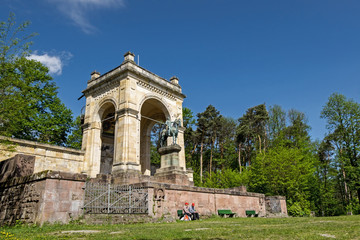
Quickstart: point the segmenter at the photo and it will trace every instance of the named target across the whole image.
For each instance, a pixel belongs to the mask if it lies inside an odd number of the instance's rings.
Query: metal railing
[[[87,182],[85,186],[85,198],[84,205],[83,209],[85,214],[148,214],[148,195],[147,188],[141,187],[134,185],[121,185],[105,184],[93,183]]]

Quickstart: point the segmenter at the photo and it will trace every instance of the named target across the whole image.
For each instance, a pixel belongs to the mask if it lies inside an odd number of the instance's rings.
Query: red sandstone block
[[[59,195],[59,201],[68,201],[70,200],[69,191],[65,190],[60,190]]]
[[[52,201],[57,200],[58,196],[58,194],[55,194],[57,193],[49,190],[45,190],[44,196],[45,200],[50,201]]]
[[[51,214],[55,211],[54,207],[54,203],[52,202],[47,201],[42,204],[44,204],[43,207],[44,205],[42,213],[47,215],[50,214]]]
[[[47,179],[46,182],[46,189],[55,189],[59,188],[59,185],[60,181],[56,179]]]
[[[71,204],[72,206],[71,202],[67,202],[63,201],[64,202],[60,202],[59,207],[59,211],[62,212],[69,212],[71,209]]]
[[[60,183],[59,189],[60,187],[60,189],[64,189],[68,190],[72,189],[73,185],[74,182],[65,180],[61,180]]]

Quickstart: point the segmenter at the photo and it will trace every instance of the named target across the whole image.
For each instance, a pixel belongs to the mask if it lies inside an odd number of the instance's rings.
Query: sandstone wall
[[[149,209],[152,209],[148,214],[158,217],[168,214],[172,215],[176,218],[177,214],[177,210],[183,209],[184,203],[186,202],[190,203],[195,203],[195,206],[200,215],[217,215],[217,211],[221,209],[229,209],[233,212],[237,213],[237,217],[246,217],[245,210],[254,210],[261,216],[266,216],[265,202],[265,198],[264,194],[252,193],[248,192],[244,189],[239,188],[229,189],[218,189],[193,187],[165,184],[159,184],[149,183]]]
[[[67,223],[72,219],[76,219],[82,215],[82,208],[84,200],[84,188],[86,175],[80,174],[74,174],[51,171],[46,171],[25,177],[13,178],[4,183],[0,183],[0,225],[9,224],[13,224],[18,220],[27,223],[35,223],[42,224],[46,222],[54,223],[55,222]]]
[[[83,215],[84,193],[85,183],[87,179],[87,175],[50,171],[44,171],[30,176],[22,177],[14,177],[0,184],[0,225],[7,224],[13,224],[18,220],[28,223],[35,223],[42,224],[46,222],[54,223],[55,222],[67,223],[72,219],[76,220]],[[170,220],[177,219],[177,211],[183,208],[185,202],[194,203],[198,212],[203,216],[217,215],[218,209],[229,209],[233,212],[237,213],[237,217],[246,217],[245,210],[253,210],[261,216],[287,216],[286,202],[284,197],[278,196],[266,197],[262,194],[247,192],[245,187],[229,189],[220,189],[204,188],[171,184],[148,182],[136,183],[145,188],[148,194],[148,216],[143,219],[145,221],[151,221],[147,218],[152,218],[156,219],[163,218]],[[142,220],[137,217],[129,217],[109,214],[108,222],[127,222],[132,220],[138,222]],[[91,219],[92,223],[98,222],[101,223],[105,219],[98,219],[97,213],[85,219]],[[96,179],[100,184],[104,179]]]
[[[35,173],[47,170],[61,171],[65,172],[80,173],[83,171],[84,151],[68,148],[45,144],[24,140],[9,138],[4,137],[0,136],[0,140],[8,142],[5,144],[0,142],[0,162],[13,157],[17,154],[22,154],[35,156],[34,173]]]

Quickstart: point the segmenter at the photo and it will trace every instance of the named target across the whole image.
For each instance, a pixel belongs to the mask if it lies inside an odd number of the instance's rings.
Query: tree
[[[27,27],[31,24],[28,20],[20,24],[19,26],[15,27],[16,22],[15,19],[15,14],[11,12],[7,21],[1,21],[0,24],[0,64],[7,63],[5,62],[10,62],[18,58],[25,57],[29,55],[29,46],[33,43],[28,40],[37,35],[36,33],[28,34],[26,32]]]
[[[290,125],[286,126],[286,113],[280,107],[270,108],[270,115],[267,124],[267,129],[269,130],[270,142],[268,147],[261,152],[260,151],[254,156],[253,161],[249,170],[249,190],[263,193],[269,195],[281,195],[286,196],[290,215],[304,215],[309,214],[312,206],[312,193],[315,180],[314,176],[316,157],[314,150],[314,146],[311,141],[308,133],[309,127],[306,123],[306,118],[304,114],[295,110],[290,110],[287,115],[289,124]]]
[[[25,22],[15,29],[15,19],[14,14],[10,14],[8,21],[0,23],[0,102],[0,134],[6,136],[65,146],[72,121],[72,113],[65,106],[58,97],[56,84],[48,73],[48,69],[39,62],[32,60],[26,59],[29,53],[28,48],[31,43],[25,41],[34,35],[32,34],[19,37],[17,35],[24,32],[29,23]]]
[[[82,145],[82,133],[81,120],[81,116],[78,116],[72,124],[71,134],[69,135],[67,139],[66,146],[69,147],[76,149],[81,149]]]
[[[328,138],[337,150],[337,159],[343,175],[345,192],[348,203],[351,204],[354,200],[358,205],[360,198],[360,152],[359,154],[360,146],[360,105],[351,99],[347,99],[343,94],[334,93],[329,98],[321,113],[321,117],[327,120],[327,124],[326,126],[329,131]],[[354,199],[353,195],[357,196]]]
[[[330,138],[325,137],[318,147],[318,161],[316,165],[316,175],[318,183],[318,190],[317,194],[314,199],[315,204],[317,208],[318,215],[323,216],[331,216],[336,215],[343,214],[346,205],[344,200],[341,196],[342,190],[337,188],[343,184],[338,181],[342,178],[339,175],[338,167],[336,162],[334,156],[336,150],[331,142]]]
[[[245,161],[251,166],[251,160],[254,155],[254,150],[257,149],[261,153],[263,148],[265,152],[266,144],[266,124],[268,120],[268,113],[265,104],[262,104],[248,109],[246,113],[240,118],[238,119],[239,123],[237,131],[237,140],[239,152],[239,158],[240,172],[241,170],[241,152],[244,148],[245,157]]]
[[[204,144],[210,144],[211,146],[211,155],[209,163],[209,173],[211,172],[212,164],[212,153],[216,138],[217,135],[218,123],[220,117],[219,112],[216,108],[211,105],[209,105],[204,112],[196,114],[198,118],[196,123],[197,127],[197,135],[199,140],[198,141],[200,144],[200,182],[202,182],[203,170],[203,158]]]
[[[268,149],[266,154],[258,154],[254,160],[251,168],[249,188],[250,191],[261,192],[267,195],[280,195],[285,196],[289,204],[289,208],[296,203],[300,205],[303,212],[306,213],[310,213],[310,204],[309,200],[310,196],[310,182],[314,172],[314,156],[310,153],[303,152],[302,149],[294,148],[290,148],[279,145]]]
[[[184,139],[185,155],[187,164],[193,168],[197,166],[195,162],[193,162],[193,155],[195,152],[197,146],[196,137],[196,132],[192,129],[195,124],[195,120],[193,114],[193,112],[188,108],[184,107],[183,110],[183,127],[185,128],[184,135]]]
[[[274,106],[269,108],[269,120],[267,124],[267,128],[269,133],[269,137],[270,141],[271,141],[277,138],[282,130],[286,127],[286,112],[278,105],[274,105]]]
[[[221,116],[219,120],[218,142],[220,154],[220,159],[219,161],[221,165],[221,169],[228,168],[230,168],[233,162],[234,156],[236,162],[236,148],[235,144],[236,130],[237,125],[235,120],[231,118],[228,118]]]

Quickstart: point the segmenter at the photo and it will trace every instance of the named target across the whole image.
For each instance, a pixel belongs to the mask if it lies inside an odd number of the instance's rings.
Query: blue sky
[[[167,79],[174,75],[178,77],[184,93],[187,97],[184,102],[184,106],[189,108],[195,113],[202,112],[211,103],[225,116],[237,119],[242,116],[249,107],[264,103],[268,106],[276,104],[287,110],[293,108],[303,112],[307,115],[313,139],[322,139],[326,132],[324,120],[320,119],[320,112],[331,93],[338,92],[359,102],[360,50],[360,1],[306,0],[256,0],[252,1],[232,0],[33,0],[0,0],[0,20],[6,20],[10,11],[15,12],[18,23],[28,19],[33,23],[28,31],[40,33],[33,40],[33,57],[47,64],[59,88],[59,97],[77,116],[86,102],[77,100],[94,70],[104,73],[120,65],[123,60],[123,54],[129,50],[140,57],[140,65],[158,75]]]

